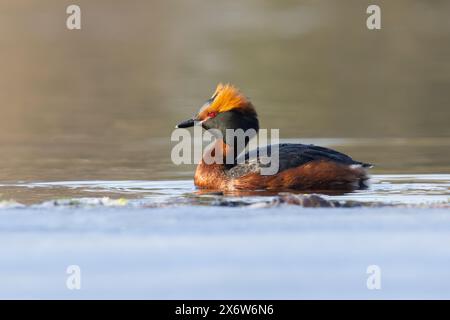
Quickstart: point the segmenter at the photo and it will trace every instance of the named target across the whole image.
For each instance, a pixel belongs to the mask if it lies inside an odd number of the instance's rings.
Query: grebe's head
[[[256,112],[251,102],[235,87],[229,84],[219,84],[214,94],[201,108],[196,116],[177,125],[177,128],[184,128],[191,127],[195,125],[201,125],[205,130],[216,129],[221,131],[224,137],[226,136],[226,129],[242,129],[245,131],[249,129],[259,130],[259,125]]]

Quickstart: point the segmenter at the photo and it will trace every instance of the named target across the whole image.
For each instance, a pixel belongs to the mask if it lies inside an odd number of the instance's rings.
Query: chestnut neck
[[[213,145],[204,152],[203,156],[202,161],[204,165],[211,165],[220,166],[226,168],[233,167],[236,163],[236,158],[243,150],[242,148],[238,148],[236,145],[233,147],[224,142],[223,139],[217,139]],[[216,163],[218,162],[213,160],[216,159],[216,153],[218,153],[217,157],[221,159],[223,163]],[[227,158],[232,156],[232,163],[227,163]]]

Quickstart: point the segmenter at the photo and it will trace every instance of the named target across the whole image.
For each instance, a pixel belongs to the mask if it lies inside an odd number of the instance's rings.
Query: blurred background
[[[263,128],[280,128],[280,137],[328,146],[350,153],[356,159],[377,164],[374,173],[450,173],[450,18],[450,1],[305,1],[245,0],[209,1],[205,0],[127,1],[63,1],[57,0],[19,1],[5,0],[0,3],[0,181],[39,181],[96,179],[110,180],[121,179],[134,180],[191,179],[194,166],[174,166],[170,159],[170,136],[175,124],[193,115],[214,90],[218,82],[232,82],[254,101]],[[371,31],[366,28],[366,9],[369,4],[379,4],[382,11],[382,30]],[[74,3],[81,7],[82,30],[66,29],[66,7]]]

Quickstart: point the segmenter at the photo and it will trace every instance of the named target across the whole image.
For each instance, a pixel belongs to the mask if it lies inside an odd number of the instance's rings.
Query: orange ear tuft
[[[220,83],[217,87],[214,95],[215,97],[211,104],[211,109],[219,113],[229,111],[235,109],[242,109],[243,111],[249,109],[248,111],[252,110],[255,111],[252,105],[248,99],[234,86],[230,84],[224,84]]]
[[[209,114],[213,113],[217,114],[218,113],[225,112],[233,110],[239,110],[243,112],[251,113],[256,115],[256,112],[251,102],[234,86],[230,84],[225,84],[219,83],[212,97],[208,103],[203,106],[198,115],[198,119],[206,119]]]

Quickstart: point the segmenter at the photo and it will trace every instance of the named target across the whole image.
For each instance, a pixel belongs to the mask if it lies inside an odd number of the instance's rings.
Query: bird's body
[[[210,151],[206,152],[196,171],[194,179],[195,184],[198,188],[220,190],[283,190],[287,189],[308,190],[351,190],[363,188],[368,177],[367,170],[372,165],[356,161],[346,155],[332,149],[311,145],[287,143],[259,148],[237,156],[242,150],[231,147],[232,143],[228,142],[224,139],[218,139]],[[214,95],[205,105],[196,118],[182,123],[178,127],[185,127],[193,125],[194,121],[200,122],[205,129],[216,129],[224,131],[226,129],[251,129],[258,130],[259,126],[256,114],[252,104],[233,87],[219,85]],[[262,169],[267,168],[276,156],[278,170],[273,174],[268,175],[262,174]],[[210,160],[219,151],[224,159],[219,163]],[[234,161],[230,164],[225,161],[229,152],[233,152]]]
[[[331,149],[311,145],[295,144],[278,144],[279,169],[275,175],[261,175],[261,168],[269,166],[271,162],[261,161],[259,149],[251,151],[243,156],[245,160],[242,164],[238,159],[237,164],[230,166],[223,164],[207,164],[203,159],[197,168],[194,181],[196,186],[203,189],[226,190],[260,190],[264,189],[277,190],[291,189],[304,190],[350,190],[363,188],[367,178],[366,170],[370,165],[356,161],[345,155]],[[273,148],[269,146],[269,150]]]

